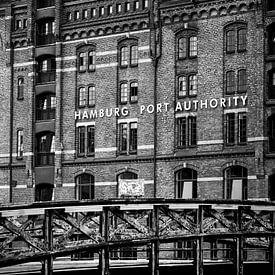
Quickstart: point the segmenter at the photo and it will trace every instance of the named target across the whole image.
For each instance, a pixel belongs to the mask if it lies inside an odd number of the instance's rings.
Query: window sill
[[[130,64],[130,67],[138,67],[138,63],[134,64]]]
[[[127,69],[128,67],[128,65],[120,65],[119,68],[122,69]]]

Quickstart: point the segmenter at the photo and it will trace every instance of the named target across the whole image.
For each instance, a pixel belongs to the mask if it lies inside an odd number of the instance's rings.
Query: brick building
[[[250,199],[273,200],[275,196],[275,71],[274,67],[275,49],[275,6],[272,1],[248,0],[199,0],[187,1],[115,0],[111,1],[61,0],[11,0],[1,1],[0,10],[0,80],[1,113],[0,174],[1,202],[27,203],[44,200],[61,200],[114,198],[127,193],[127,186],[145,197],[224,199]]]

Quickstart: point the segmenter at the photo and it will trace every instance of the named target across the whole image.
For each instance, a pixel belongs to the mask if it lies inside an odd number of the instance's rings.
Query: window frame
[[[198,173],[196,170],[189,168],[183,168],[178,170],[174,172],[175,188],[175,198],[178,199],[193,199],[197,198],[198,194]],[[189,198],[185,198],[181,195],[183,195],[184,187],[184,182],[192,182],[192,197]]]
[[[195,148],[197,145],[197,117],[192,115],[188,115],[190,116],[185,116],[176,118],[176,124],[175,122],[176,128],[176,148],[178,149]]]
[[[125,82],[121,82],[119,85],[119,94],[120,104],[127,104],[128,102],[128,94],[129,96],[128,89],[128,83],[124,81]]]
[[[95,153],[95,126],[94,124],[90,124],[90,125],[76,127],[77,135],[77,157],[83,158],[84,157],[94,157]],[[91,132],[91,136],[90,134]]]
[[[247,49],[247,24],[243,22],[238,22],[231,24],[225,28],[224,33],[225,31],[225,53],[227,54],[231,54],[245,52]]]
[[[239,69],[237,73],[237,89],[238,93],[246,93],[247,91],[247,74],[246,69]]]
[[[225,90],[225,94],[227,95],[231,95],[235,93],[236,93],[236,80],[235,71],[231,70],[227,70],[229,71],[226,71],[225,76],[225,83],[226,85]]]
[[[138,128],[137,121],[132,121],[134,122],[124,122],[118,123],[118,139],[117,137],[118,143],[118,154],[120,155],[124,155],[137,154],[138,144]]]
[[[76,198],[79,200],[91,200],[95,199],[95,180],[94,176],[88,173],[84,173],[79,175],[75,178],[76,186]],[[84,187],[88,187],[89,189],[89,194],[88,198],[82,198],[84,197],[80,195],[81,193],[81,186]],[[85,183],[83,184],[80,182],[85,180],[81,178],[83,176],[89,176],[89,183]]]
[[[19,78],[18,76],[17,83],[17,100],[23,100],[24,98],[24,85],[25,87],[24,77],[20,76]]]
[[[131,81],[130,84],[130,90],[129,94],[130,98],[130,103],[137,103],[138,101],[138,82],[136,81]]]
[[[196,31],[192,30],[185,30],[184,32],[177,36],[176,44],[177,46],[177,60],[192,59],[193,59],[197,58],[198,54],[198,36]],[[193,40],[194,38],[194,42]]]
[[[16,158],[19,160],[23,159],[24,151],[24,133],[23,128],[21,128],[17,130],[17,154]]]
[[[196,73],[188,73],[190,74],[182,75],[178,75],[177,78],[177,97],[179,98],[192,97],[196,97],[198,93],[198,74]],[[194,85],[195,89],[192,88]],[[194,92],[192,94],[192,91],[196,91]],[[194,78],[193,80],[190,78]]]

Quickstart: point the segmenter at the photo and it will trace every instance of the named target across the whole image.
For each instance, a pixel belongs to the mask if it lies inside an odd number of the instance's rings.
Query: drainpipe
[[[13,159],[12,161],[13,147],[13,106],[14,86],[14,67],[13,69],[14,61],[14,53],[12,43],[12,21],[10,18],[10,32],[9,36],[10,52],[10,71],[11,75],[10,80],[10,129],[9,133],[10,137],[9,156],[9,162],[8,166],[9,170],[9,197],[9,202],[12,203],[13,199],[12,200],[13,176],[12,165]],[[11,17],[12,8],[10,7],[11,10],[10,15]]]
[[[156,3],[157,6],[155,10],[154,7],[150,7],[151,12],[152,11],[150,15],[151,27],[153,35],[153,53],[151,50],[150,55],[150,56],[153,61],[154,71],[154,111],[155,109],[154,116],[154,143],[153,162],[153,166],[154,188],[154,197],[158,196],[157,195],[157,186],[156,188],[157,182],[156,178],[157,176],[157,122],[157,114],[156,110],[157,106],[157,76],[158,62],[161,56],[162,49],[162,45],[161,41],[162,37],[160,21],[159,10],[159,4],[157,1]],[[150,37],[150,49],[152,49],[152,45],[151,41],[152,37]],[[155,17],[157,18],[157,22],[155,22]]]

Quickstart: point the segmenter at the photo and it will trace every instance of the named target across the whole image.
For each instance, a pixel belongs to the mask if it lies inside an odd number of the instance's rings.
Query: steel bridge
[[[160,263],[163,252],[167,258],[176,253],[179,259],[187,256],[197,275],[203,275],[206,258],[206,244],[213,242],[225,243],[230,244],[230,249],[216,247],[211,251],[215,258],[220,257],[229,261],[234,265],[234,274],[243,275],[244,261],[262,258],[269,262],[272,271],[271,275],[275,275],[275,203],[259,201],[198,200],[166,199],[113,199],[111,200],[75,201],[36,203],[21,206],[17,205],[1,206],[0,211],[0,268],[29,262],[42,261],[42,274],[48,275],[53,274],[53,262],[55,258],[80,254],[86,252],[98,254],[98,269],[101,275],[106,275],[110,273],[110,261],[119,257],[117,251],[122,248],[139,248],[148,262],[148,268],[152,275],[159,274]],[[192,243],[192,247],[183,248],[182,243]],[[180,244],[176,249],[175,244]]]

